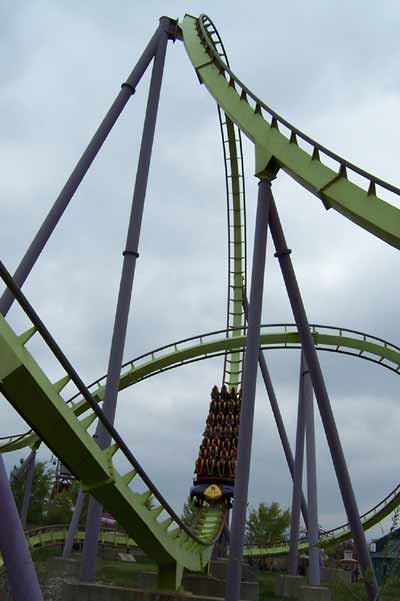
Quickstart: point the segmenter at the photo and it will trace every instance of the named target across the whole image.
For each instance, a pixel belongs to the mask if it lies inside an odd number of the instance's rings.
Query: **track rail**
[[[280,168],[322,200],[326,208],[334,209],[358,225],[396,248],[400,248],[400,210],[376,196],[381,189],[400,197],[400,189],[360,168],[326,148],[287,121],[256,96],[234,73],[216,52],[209,29],[209,18],[203,14],[199,19],[187,14],[181,25],[185,47],[201,83],[205,85],[220,107],[255,145],[256,155],[256,174],[266,174],[273,178]],[[336,165],[335,170],[324,163],[331,161]],[[361,179],[366,187],[356,184]],[[287,135],[282,132],[285,128]]]
[[[224,353],[222,339],[227,330],[219,330],[176,341],[135,357],[122,366],[120,391],[133,384],[171,369],[189,364],[195,361],[218,356]],[[386,340],[376,336],[340,326],[330,326],[319,324],[310,324],[318,350],[354,356],[379,365],[398,374],[400,373],[400,348]],[[261,341],[263,350],[299,349],[300,345],[296,325],[287,323],[276,323],[261,325],[262,334]],[[37,436],[31,429],[24,433],[0,438],[0,452],[10,452],[33,445],[37,440]],[[88,388],[96,402],[102,402],[107,373],[91,383]],[[75,403],[74,411],[79,417],[90,408],[78,392],[67,400],[67,404]],[[238,342],[240,349],[244,343],[244,335]],[[231,349],[233,341],[227,343]]]
[[[26,531],[25,534],[29,547],[33,551],[42,548],[52,547],[64,544],[68,533],[69,524],[59,524],[34,528]],[[117,548],[130,549],[137,548],[136,542],[124,532],[116,530],[106,529],[101,529],[99,539],[100,544]],[[85,539],[85,527],[79,527],[76,532],[74,538],[74,542],[82,544]],[[4,562],[0,553],[0,572],[4,569]]]
[[[138,358],[126,367],[121,376],[121,389],[158,373],[211,356],[225,356],[223,382],[240,384],[245,343],[245,325],[241,300],[242,289],[246,274],[246,237],[243,169],[240,131],[244,132],[254,143],[256,152],[256,174],[274,177],[281,168],[322,200],[326,208],[333,208],[355,223],[393,246],[400,248],[400,210],[377,197],[378,188],[399,196],[400,190],[363,170],[330,151],[293,126],[254,95],[231,71],[221,39],[213,23],[205,14],[198,19],[187,15],[181,25],[185,47],[200,79],[217,101],[223,142],[228,207],[229,275],[227,327],[224,331],[178,342]],[[107,424],[97,403],[103,399],[104,387],[100,379],[93,394],[82,383],[76,373],[67,368],[67,376],[56,383],[51,383],[27,349],[26,344],[35,331],[39,331],[53,352],[56,347],[54,342],[18,289],[15,294],[34,324],[33,328],[18,337],[0,315],[0,350],[2,354],[0,369],[1,391],[35,431],[2,441],[0,452],[36,444],[39,436],[82,483],[85,490],[93,494],[140,543],[143,548],[159,564],[164,586],[179,585],[179,573],[183,567],[196,571],[202,570],[210,558],[213,543],[217,538],[224,520],[224,509],[213,506],[202,513],[193,532],[184,525],[157,489],[114,428]],[[377,363],[398,374],[400,370],[400,353],[398,348],[381,340],[352,331],[315,326],[312,332],[318,349],[353,355]],[[263,331],[261,341],[263,348],[300,348],[298,332],[285,325],[280,332]],[[398,486],[386,498],[363,516],[363,528],[370,527],[400,503],[400,490]],[[97,416],[113,436],[114,443],[109,449],[101,450],[87,431]],[[67,404],[59,392],[69,379],[73,379],[84,398]],[[323,544],[344,539],[351,534],[346,524],[325,534]],[[122,452],[133,468],[127,474],[119,474],[114,463],[114,454]],[[288,551],[280,544],[271,548],[249,550],[261,554],[275,554]],[[129,485],[140,480],[145,492],[134,492]],[[149,510],[145,503],[152,496],[159,502],[155,509]],[[65,367],[65,359],[59,348],[55,355]],[[335,170],[325,164],[327,159],[336,164]],[[364,180],[364,188],[352,181]],[[89,415],[80,419],[90,409]]]
[[[227,339],[225,329],[177,341],[140,356],[125,364],[120,383],[121,390],[138,382],[168,370],[183,366],[195,361],[226,354],[226,350],[238,349],[243,350],[245,343],[245,336]],[[378,337],[347,328],[312,324],[311,329],[317,350],[342,354],[374,363],[391,371],[400,376],[400,347]],[[295,324],[271,324],[262,326],[261,345],[264,350],[301,349],[300,340]],[[368,529],[386,517],[396,507],[400,505],[400,483],[380,502],[361,516],[364,529]],[[321,539],[321,545],[329,545],[348,538],[352,535],[347,525],[342,525],[324,533]],[[287,543],[278,543],[268,548],[245,550],[249,554],[279,555],[287,552]],[[67,405],[76,402],[71,409],[75,416],[81,416],[90,409],[85,400],[76,395],[67,401]],[[92,383],[89,388],[94,389],[93,398],[98,402],[102,402],[106,375]],[[21,438],[15,444],[9,443],[0,447],[0,452],[8,452],[20,448]],[[31,445],[39,436],[31,431],[25,435],[25,443]],[[93,423],[94,416],[90,414],[81,421]],[[301,541],[303,548],[307,547],[307,541]]]
[[[0,348],[2,359],[0,367],[0,390],[19,413],[33,428],[39,436],[81,482],[82,489],[97,498],[115,517],[128,533],[140,539],[142,548],[159,564],[159,581],[162,588],[179,587],[183,568],[198,571],[204,568],[210,557],[213,544],[218,537],[225,521],[225,508],[221,506],[208,507],[201,515],[193,532],[186,526],[157,489],[118,433],[105,416],[21,291],[15,285],[4,266],[0,261],[0,275],[34,326],[18,338],[4,318],[0,315]],[[39,333],[46,344],[68,375],[55,383],[51,383],[26,348],[26,344],[35,332]],[[75,384],[94,413],[80,421],[71,406],[66,404],[59,392],[71,379]],[[114,442],[109,448],[102,451],[87,431],[96,416],[100,419]],[[114,464],[114,457],[119,452],[123,453],[132,468],[125,475],[119,474]],[[140,481],[143,492],[134,492],[129,485],[135,479]],[[154,498],[158,504],[153,510],[145,505],[150,498]]]
[[[242,302],[242,288],[246,288],[247,278],[247,241],[244,168],[241,132],[225,112],[217,105],[220,127],[224,160],[227,206],[228,241],[228,283],[227,306],[227,336],[237,336],[243,333],[246,325]],[[225,353],[222,384],[239,389],[241,385],[243,364],[243,353]],[[207,18],[208,28],[211,42],[218,56],[229,66],[229,61],[221,38],[211,19]]]

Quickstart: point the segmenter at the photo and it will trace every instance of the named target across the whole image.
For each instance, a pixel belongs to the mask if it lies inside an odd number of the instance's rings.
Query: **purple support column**
[[[273,386],[272,382],[263,352],[260,349],[259,362],[260,368],[271,406],[286,459],[292,479],[294,479],[295,464],[286,431]],[[307,502],[301,489],[300,493],[301,509],[305,525],[308,526],[308,515]]]
[[[114,422],[119,382],[134,278],[142,219],[157,115],[168,40],[177,23],[166,17],[161,17],[160,22],[160,33],[154,61],[139,158],[126,244],[123,254],[123,265],[112,339],[103,407],[103,411],[112,424]],[[96,573],[96,559],[102,507],[95,499],[91,498],[89,505],[86,526],[86,534],[83,552],[80,577],[82,581],[91,582],[95,581]],[[101,449],[109,446],[111,439],[107,431],[99,424],[96,432]]]
[[[294,478],[294,460],[286,430],[280,410],[270,374],[267,365],[263,351],[260,348],[259,353],[259,364],[262,375],[278,431],[286,459],[292,479]],[[301,509],[306,528],[308,524],[308,517],[307,504],[302,491],[301,494]],[[243,300],[243,305],[246,321],[248,318],[248,302],[244,291]]]
[[[86,582],[95,582],[96,578],[96,564],[98,544],[100,530],[102,510],[102,506],[92,495],[89,499],[88,510],[86,522],[85,538],[83,546],[82,557],[80,569],[80,580]]]
[[[221,557],[226,557],[230,542],[229,516],[229,510],[226,515],[224,528],[223,529],[220,540],[221,548]]]
[[[43,598],[35,570],[15,503],[14,499],[11,493],[7,476],[2,457],[0,456],[0,499],[1,515],[0,538],[0,550],[3,556],[7,573],[9,584],[15,601],[43,601]]]
[[[32,488],[33,477],[35,468],[36,458],[36,452],[32,452],[30,456],[29,464],[27,466],[24,489],[24,494],[21,511],[21,521],[23,529],[26,528],[29,506]]]
[[[318,546],[319,540],[318,508],[317,495],[316,451],[315,438],[314,413],[313,390],[309,370],[303,353],[302,352],[301,363],[301,368],[303,383],[305,404],[306,426],[306,447],[307,469],[307,498],[309,510],[308,538],[309,548],[309,584],[312,586],[320,586],[320,550]]]
[[[112,128],[152,59],[158,43],[161,28],[159,27],[150,41],[138,63],[122,87],[120,92],[78,163],[20,263],[14,275],[15,280],[18,286],[22,286],[78,187]],[[4,533],[10,529],[0,528],[0,546],[7,569],[13,566],[13,576],[9,576],[10,581],[16,601],[37,601],[42,599],[37,578],[29,552],[9,485],[4,479],[0,477],[0,496],[2,508],[2,519],[10,524],[15,522],[14,509],[20,526],[12,529],[13,535],[7,537],[12,544],[3,545]],[[0,311],[5,317],[15,298],[6,289],[0,300]],[[0,454],[0,471],[5,473],[4,463]],[[19,583],[16,589],[13,584],[14,580]],[[26,570],[27,577],[21,575]]]
[[[258,359],[260,343],[260,330],[265,264],[268,221],[269,215],[269,204],[272,197],[270,182],[262,179],[259,183],[252,270],[250,301],[246,350],[243,378],[242,397],[238,450],[230,539],[229,560],[225,597],[226,601],[239,601],[240,597],[241,565],[245,531],[251,452]]]
[[[72,551],[75,534],[79,524],[79,521],[82,510],[85,497],[86,496],[80,487],[74,510],[69,527],[66,539],[63,550],[63,559],[68,559]]]
[[[147,67],[154,56],[160,33],[160,26],[151,39],[138,62],[125,83],[121,85],[121,90],[65,185],[20,263],[14,275],[14,280],[21,288],[25,281],[73,196],[122,111],[135,89]],[[6,316],[15,299],[7,288],[0,299],[0,313]],[[10,489],[3,485],[0,491],[0,498],[11,505],[13,499]],[[36,599],[34,591],[35,583],[33,582],[32,595],[27,590],[21,599]],[[5,556],[5,563],[12,563],[16,568],[20,565],[17,557],[13,555],[8,562]],[[0,457],[0,468],[4,470],[4,465],[2,457]],[[20,543],[20,547],[26,544],[24,536]]]
[[[348,520],[357,549],[369,601],[374,601],[378,589],[356,501],[342,447],[321,368],[298,285],[285,238],[275,203],[272,198],[271,205],[270,229],[291,306],[299,333],[302,346],[308,365],[315,394],[333,462]]]
[[[55,202],[21,261],[13,277],[16,284],[21,288],[62,216],[69,203],[111,130],[131,96],[153,57],[158,42],[160,31],[160,26],[154,34],[138,62],[126,81],[122,84],[121,89],[101,124],[80,159]],[[5,316],[15,299],[7,288],[0,299],[0,313]],[[93,90],[93,94],[97,94],[97,90]]]
[[[305,411],[304,384],[301,371],[300,369],[298,408],[296,438],[296,443],[294,469],[292,502],[291,515],[290,540],[288,562],[288,574],[292,576],[296,576],[298,571],[298,544],[300,528],[300,515],[303,471],[304,450],[305,430]]]
[[[35,452],[36,451],[32,451],[29,455],[23,462],[18,469],[14,476],[15,480],[18,480],[23,477],[30,464],[32,457]]]

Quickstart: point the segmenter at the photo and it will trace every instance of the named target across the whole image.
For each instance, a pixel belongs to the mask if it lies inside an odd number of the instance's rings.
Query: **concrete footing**
[[[222,580],[227,580],[228,563],[228,559],[219,559],[217,560],[212,560],[209,564],[209,575]],[[248,582],[257,582],[256,572],[247,564],[243,563],[242,566],[241,580]]]
[[[132,588],[100,585],[95,583],[79,583],[73,576],[73,570],[68,573],[73,577],[64,582],[63,601],[169,601],[182,600],[203,601],[223,601],[225,594],[227,561],[212,561],[209,570],[209,575],[185,572],[182,581],[184,592],[178,593],[168,593],[157,591],[158,577],[157,572],[135,573]],[[259,601],[259,585],[254,574],[251,569],[244,565],[242,570],[241,595],[241,601]]]
[[[196,594],[190,592],[165,592],[153,590],[153,591],[88,583],[82,583],[64,582],[62,601],[222,601],[223,598],[210,595]]]
[[[328,588],[324,587],[311,586],[308,585],[300,587],[299,596],[299,601],[331,601],[331,592]]]
[[[194,595],[206,596],[220,599],[224,599],[225,595],[225,591],[226,581],[212,576],[205,576],[197,574],[185,574],[182,581],[184,590],[190,592]],[[259,586],[257,582],[252,582],[242,581],[240,585],[240,598],[244,601],[258,601],[259,595]]]
[[[290,599],[298,599],[300,592],[300,587],[306,584],[304,576],[279,575],[275,582],[275,596]]]
[[[213,561],[211,563],[208,576],[202,574],[185,572],[182,581],[183,589],[195,595],[214,597],[219,599],[224,598],[225,594],[226,570],[226,562]],[[243,567],[241,586],[241,599],[244,601],[258,601],[259,591],[259,586],[256,578],[252,571],[247,569],[247,565]],[[153,590],[157,589],[158,581],[158,574],[154,572],[135,573],[134,586],[140,589],[149,590]]]
[[[321,567],[321,582],[332,582],[339,581],[345,584],[351,584],[351,572],[343,569],[335,568]]]
[[[286,599],[302,601],[331,601],[331,593],[329,589],[325,587],[319,587],[307,585],[305,578],[301,576],[279,575],[275,582],[275,596]]]
[[[187,593],[148,591],[138,589],[126,588],[96,584],[86,583],[66,583],[64,584],[62,601],[218,601],[213,597],[197,596]]]

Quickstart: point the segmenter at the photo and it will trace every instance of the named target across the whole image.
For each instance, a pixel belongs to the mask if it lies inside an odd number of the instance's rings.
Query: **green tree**
[[[42,525],[46,516],[47,508],[54,480],[54,470],[48,468],[46,463],[38,461],[35,466],[33,476],[32,485],[32,489],[27,519],[28,525]],[[22,460],[19,465],[15,465],[10,474],[10,482],[15,501],[19,510],[21,510],[23,501],[25,480],[25,475],[17,479],[17,473],[22,463]]]
[[[45,523],[50,525],[57,524],[68,524],[71,519],[74,505],[74,501],[71,489],[73,488],[71,486],[70,489],[57,494],[50,500],[45,518]]]
[[[72,518],[72,514],[74,509],[79,491],[80,483],[75,479],[68,488],[52,496],[48,503],[45,523],[50,525],[57,524],[68,524]],[[81,513],[79,522],[81,525],[85,523],[88,503],[88,496],[86,496]]]
[[[246,524],[246,541],[248,545],[252,545],[261,546],[278,541],[286,537],[288,528],[290,524],[290,514],[289,510],[283,510],[281,506],[276,502],[272,502],[269,506],[264,503],[260,503],[258,509],[251,508]]]

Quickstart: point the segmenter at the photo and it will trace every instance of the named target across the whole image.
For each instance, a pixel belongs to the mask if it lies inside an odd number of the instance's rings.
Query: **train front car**
[[[238,441],[240,421],[241,393],[234,388],[229,389],[224,384],[220,391],[217,386],[212,387],[209,412],[206,422],[206,426],[195,467],[195,476],[190,493],[195,505],[200,506],[206,501],[210,505],[221,502],[230,508],[233,495]]]

